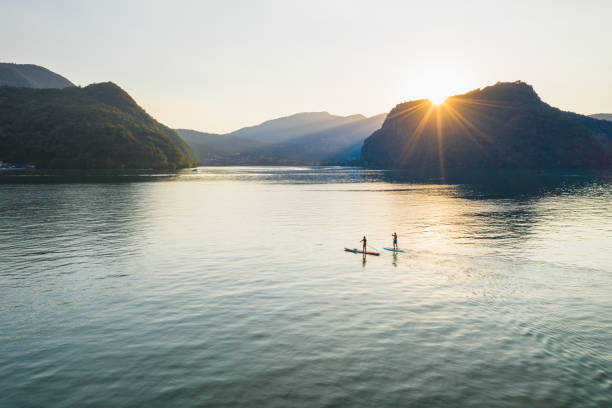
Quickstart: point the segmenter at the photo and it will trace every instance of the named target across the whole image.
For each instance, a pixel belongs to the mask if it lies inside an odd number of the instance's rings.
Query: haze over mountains
[[[43,89],[50,88],[55,88],[59,89],[76,86],[72,82],[60,75],[40,66],[28,64],[0,63],[0,86],[39,88]]]
[[[248,139],[239,138],[228,134],[227,135],[199,132],[194,130],[184,129],[175,129],[178,134],[189,144],[197,159],[201,163],[213,163],[224,158],[228,160],[238,160],[241,153],[261,146],[264,144]]]
[[[373,133],[363,144],[361,159],[370,166],[390,168],[427,168],[441,171],[456,168],[609,168],[612,164],[612,122],[560,110],[543,102],[529,84],[518,81],[511,83],[501,83],[448,98],[444,104],[436,106],[426,99],[399,104],[389,113],[381,129]]]
[[[199,162],[203,164],[316,164],[345,163],[359,158],[359,153],[364,139],[381,126],[385,116],[384,114],[378,115],[368,118],[362,115],[340,116],[332,115],[327,112],[306,112],[263,122],[262,124],[243,128],[225,135],[205,133],[182,129],[176,131],[190,144]]]
[[[600,114],[596,114],[588,115],[591,117],[597,119],[603,120],[612,121],[612,114],[608,113],[598,113]]]

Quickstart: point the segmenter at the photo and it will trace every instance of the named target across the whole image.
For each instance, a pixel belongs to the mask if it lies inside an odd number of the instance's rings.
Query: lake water
[[[170,406],[369,407],[425,406],[524,407],[612,407],[612,176],[606,175],[519,173],[465,175],[443,179],[353,168],[235,168],[205,168],[173,174],[54,173],[0,174],[0,407]],[[380,257],[344,253],[343,247],[357,247],[364,233]],[[404,253],[395,255],[384,250],[395,230]]]

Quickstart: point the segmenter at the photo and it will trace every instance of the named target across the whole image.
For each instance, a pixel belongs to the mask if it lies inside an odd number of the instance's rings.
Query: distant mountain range
[[[39,168],[84,169],[151,168],[169,169],[194,166],[196,161],[191,149],[174,131],[159,123],[145,112],[126,92],[111,82],[90,85],[83,88],[73,86],[70,81],[41,67],[26,65],[2,64],[5,85],[8,77],[12,78],[9,86],[0,86],[0,160],[13,164],[35,164]],[[63,88],[59,89],[39,89],[35,88]]]
[[[501,83],[448,98],[443,105],[437,106],[426,100],[418,100],[399,104],[389,113],[382,127],[365,140],[361,153],[361,159],[366,165],[388,168],[427,168],[442,171],[455,168],[607,168],[612,167],[612,122],[560,110],[543,102],[529,84],[518,81],[511,83]]]
[[[27,64],[0,63],[0,86],[39,88],[43,89],[48,88],[57,88],[59,89],[76,86],[71,82],[62,76],[51,71],[43,67],[35,65]]]
[[[612,121],[612,114],[608,113],[598,113],[600,114],[596,114],[588,115],[591,117],[596,119],[603,120]]]
[[[384,113],[368,118],[362,115],[340,116],[332,115],[326,112],[305,112],[264,122],[259,125],[243,128],[225,135],[205,133],[183,129],[176,129],[180,136],[184,138],[191,147],[200,163],[205,164],[317,164],[345,163],[359,158],[359,153],[364,139],[381,126],[385,117]]]
[[[40,66],[0,63],[0,161],[23,164],[34,163],[40,168],[177,168],[194,166],[198,162],[205,165],[287,165],[356,163],[383,168],[432,168],[440,171],[455,168],[609,168],[612,164],[612,114],[581,115],[556,109],[541,101],[531,86],[522,82],[502,83],[448,98],[444,104],[437,106],[425,99],[398,104],[388,115],[382,114],[368,118],[362,115],[338,116],[323,112],[306,112],[271,120],[226,134],[214,134],[185,129],[171,130],[153,119],[122,89],[110,82],[77,87],[67,79]]]

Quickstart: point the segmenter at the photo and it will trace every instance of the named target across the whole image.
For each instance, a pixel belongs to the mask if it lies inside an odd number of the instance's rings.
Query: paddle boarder
[[[363,252],[364,256],[366,254],[367,240],[365,235],[364,235],[362,240],[359,242],[363,242]]]
[[[397,235],[395,231],[392,235],[393,239],[393,249],[396,250],[398,249],[397,240]]]

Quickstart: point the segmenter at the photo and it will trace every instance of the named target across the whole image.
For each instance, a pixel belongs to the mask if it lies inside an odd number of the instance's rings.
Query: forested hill
[[[543,102],[529,84],[518,81],[511,83],[501,83],[461,95],[451,97],[438,107],[425,99],[398,104],[388,115],[382,127],[365,140],[361,153],[361,160],[369,166],[388,168],[427,168],[445,170],[455,168],[609,168],[612,164],[612,123],[557,109]]]
[[[174,168],[194,166],[196,161],[191,149],[174,131],[159,123],[149,115],[124,91],[112,82],[89,85],[83,88],[73,87],[62,89],[39,89],[8,87],[0,87],[0,160],[12,163],[34,163],[40,168]]]
[[[75,86],[72,82],[60,75],[40,66],[28,64],[0,63],[0,86],[26,87],[33,88],[58,88],[58,89]]]

